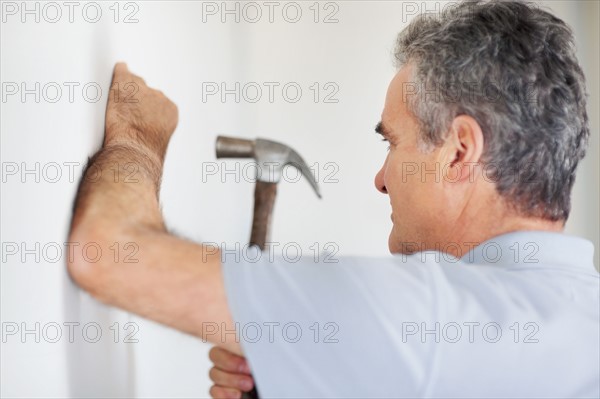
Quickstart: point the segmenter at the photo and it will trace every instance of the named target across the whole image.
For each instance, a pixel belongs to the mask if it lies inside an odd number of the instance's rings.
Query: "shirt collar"
[[[518,231],[497,236],[479,244],[473,243],[474,247],[460,259],[465,263],[486,264],[491,264],[503,266],[517,265],[532,266],[561,265],[595,270],[593,262],[594,247],[592,243],[585,239],[561,233],[542,231]]]

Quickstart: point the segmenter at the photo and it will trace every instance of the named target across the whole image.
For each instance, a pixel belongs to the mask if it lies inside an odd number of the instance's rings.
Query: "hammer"
[[[253,158],[257,164],[257,172],[254,199],[254,210],[250,241],[250,246],[256,245],[263,251],[270,238],[270,225],[276,194],[277,184],[280,180],[283,168],[287,165],[291,165],[295,167],[307,178],[309,183],[320,199],[321,197],[320,191],[315,179],[308,166],[296,151],[284,144],[269,140],[257,138],[255,140],[218,136],[216,142],[216,158]],[[258,399],[258,394],[255,386],[252,391],[243,393],[242,398],[247,399]]]

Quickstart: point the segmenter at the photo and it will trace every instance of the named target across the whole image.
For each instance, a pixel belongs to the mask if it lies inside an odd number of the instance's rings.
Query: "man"
[[[167,145],[177,123],[177,107],[161,93],[150,88],[122,64],[115,65],[113,83],[133,82],[139,86],[139,103],[108,102],[104,146],[92,159],[94,179],[83,178],[75,205],[70,241],[96,243],[107,250],[115,242],[134,242],[138,245],[137,264],[102,258],[94,264],[76,256],[67,266],[75,282],[101,300],[205,339],[224,348],[213,351],[212,394],[235,397],[250,387],[237,384],[242,379],[251,383],[242,356],[246,357],[262,397],[393,397],[404,396],[485,397],[596,397],[600,394],[599,345],[599,277],[592,263],[593,246],[586,240],[561,234],[570,209],[570,194],[578,162],[583,158],[588,137],[584,76],[574,54],[572,34],[565,23],[546,12],[519,2],[463,3],[441,16],[417,18],[399,35],[396,53],[400,68],[389,87],[378,131],[390,145],[386,160],[374,181],[378,190],[390,197],[393,227],[389,239],[390,258],[340,258],[336,265],[305,258],[294,264],[262,258],[256,263],[221,257],[219,251],[172,236],[165,230],[157,196]],[[116,164],[125,170],[133,161],[141,172],[136,183],[115,181],[113,171]]]

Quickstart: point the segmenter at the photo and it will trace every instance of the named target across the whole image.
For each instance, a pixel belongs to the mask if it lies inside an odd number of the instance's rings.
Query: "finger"
[[[226,349],[216,346],[209,351],[209,359],[220,369],[231,372],[236,372],[241,373],[250,374],[250,369],[244,357],[235,354],[226,350]]]
[[[254,383],[252,377],[242,374],[238,374],[224,371],[214,367],[209,370],[209,378],[217,385],[239,389],[243,391],[250,391],[253,387]]]
[[[242,393],[238,390],[215,385],[210,388],[209,393],[212,398],[219,399],[237,399],[241,398]]]
[[[118,81],[123,79],[129,72],[126,63],[122,62],[117,62],[114,67],[113,70],[113,75],[112,80],[114,81]]]

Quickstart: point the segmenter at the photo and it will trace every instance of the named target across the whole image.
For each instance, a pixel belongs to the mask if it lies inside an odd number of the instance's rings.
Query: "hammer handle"
[[[254,245],[258,246],[261,250],[265,250],[265,244],[268,240],[272,214],[275,200],[277,187],[277,183],[264,182],[257,180],[255,188],[254,209],[253,223],[251,233],[250,246]],[[259,399],[258,393],[255,386],[251,391],[246,392],[242,392],[242,399]]]
[[[256,387],[253,387],[251,391],[243,392],[242,393],[241,398],[244,399],[260,399],[257,392]]]
[[[251,233],[250,246],[254,245],[258,246],[261,250],[265,250],[265,244],[269,238],[269,232],[274,204],[276,195],[277,183],[264,182],[257,180],[255,188],[254,209],[253,223]]]

